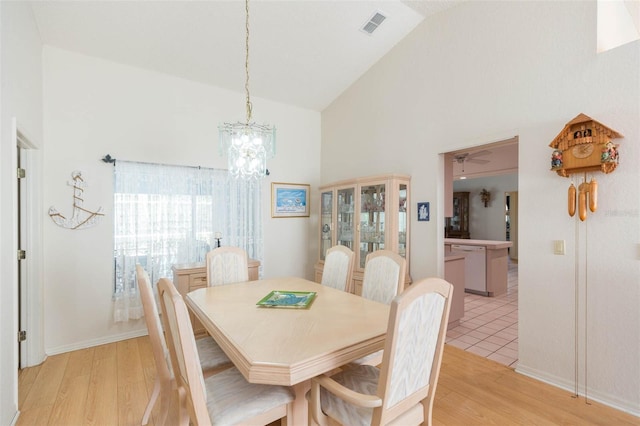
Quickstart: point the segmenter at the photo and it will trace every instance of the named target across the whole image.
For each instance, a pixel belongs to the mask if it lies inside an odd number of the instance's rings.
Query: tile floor
[[[508,273],[508,288],[507,293],[496,297],[488,297],[465,293],[465,313],[458,326],[448,330],[446,343],[515,368],[518,360],[518,274],[517,263],[510,262]]]

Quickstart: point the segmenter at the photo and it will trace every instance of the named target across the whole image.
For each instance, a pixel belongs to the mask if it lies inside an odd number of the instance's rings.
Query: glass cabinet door
[[[333,220],[333,191],[332,190],[321,193],[321,238],[320,259],[324,260],[328,249],[333,246],[333,235],[331,227]]]
[[[461,199],[454,196],[453,201],[453,214],[451,218],[451,230],[459,232],[461,230],[460,226],[461,222]]]
[[[453,192],[453,206],[452,217],[446,219],[445,237],[452,238],[469,238],[469,192]]]
[[[407,184],[401,183],[398,188],[399,200],[398,230],[398,254],[406,258],[407,246],[407,239],[408,219],[407,215],[408,197]]]
[[[337,231],[336,229],[337,238],[336,243],[343,245],[354,251],[354,226],[355,190],[352,186],[350,188],[337,189],[337,196],[338,200],[337,205]]]
[[[385,245],[385,184],[360,186],[360,208],[359,251],[359,267],[364,268],[367,255],[377,250],[384,249]]]

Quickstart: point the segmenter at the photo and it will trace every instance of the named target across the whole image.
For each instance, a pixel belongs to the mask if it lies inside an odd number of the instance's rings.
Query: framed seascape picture
[[[309,205],[310,189],[310,185],[306,184],[302,184],[280,183],[274,182],[271,187],[272,197],[272,217],[309,217],[310,213]]]

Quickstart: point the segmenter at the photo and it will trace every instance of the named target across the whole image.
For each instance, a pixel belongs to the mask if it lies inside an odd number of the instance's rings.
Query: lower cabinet
[[[445,255],[445,274],[444,279],[453,285],[454,287],[450,310],[448,326],[451,328],[458,326],[461,319],[464,315],[465,279],[465,255],[457,255],[449,253]]]
[[[183,297],[188,293],[197,289],[202,288],[207,286],[206,266],[204,262],[198,262],[196,263],[177,264],[172,267],[173,275],[173,281],[178,291]],[[249,259],[248,264],[248,269],[249,281],[259,280],[259,271],[260,261],[253,259]],[[190,311],[189,313],[195,337],[204,337],[207,333],[203,325],[195,317]]]

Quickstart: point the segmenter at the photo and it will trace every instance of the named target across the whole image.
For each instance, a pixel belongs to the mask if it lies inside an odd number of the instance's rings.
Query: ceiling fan
[[[470,153],[469,152],[457,154],[453,156],[453,160],[459,164],[463,164],[466,162],[480,164],[485,164],[490,162],[490,160],[476,158],[478,157],[485,156],[491,154],[491,151],[487,150],[481,150],[481,151]]]

